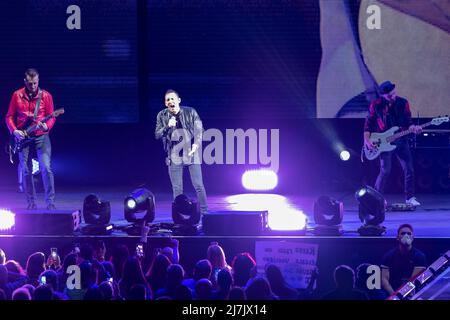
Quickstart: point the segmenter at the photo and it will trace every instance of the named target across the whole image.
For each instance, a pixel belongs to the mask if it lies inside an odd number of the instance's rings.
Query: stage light
[[[154,221],[155,215],[155,199],[153,194],[149,190],[144,188],[140,188],[135,190],[129,195],[125,198],[124,203],[124,213],[125,219],[129,222],[140,222],[144,221],[145,223]],[[139,218],[137,215],[139,212]]]
[[[15,215],[12,211],[5,209],[0,209],[0,232],[7,232],[11,230],[14,227],[15,223]]]
[[[276,187],[278,183],[278,179],[277,175],[274,171],[266,169],[259,169],[257,170],[247,170],[242,176],[242,184],[245,189],[250,190],[254,190],[263,191],[272,190]]]
[[[277,210],[273,208],[268,212],[268,226],[269,230],[277,232],[288,232],[305,233],[306,229],[307,219],[305,214],[300,210],[295,209],[291,208],[281,208]]]
[[[377,191],[370,186],[366,186],[356,192],[355,195],[356,198],[359,203],[359,217],[363,225],[358,230],[359,234],[363,236],[381,236],[386,232],[386,228],[383,226],[381,226],[385,218],[386,207],[387,203],[382,194]]]
[[[133,199],[128,199],[126,203],[126,207],[132,210],[136,208],[136,201]]]
[[[360,189],[357,193],[358,198],[359,197],[363,197],[366,193],[366,189],[364,188]]]
[[[298,210],[291,205],[286,197],[276,194],[240,194],[227,197],[226,200],[228,203],[228,208],[232,210],[243,211],[267,211],[267,229],[269,234],[280,234],[284,235],[291,234],[302,235],[306,233],[306,229],[307,219],[305,214],[300,210]]]
[[[111,218],[111,207],[109,201],[104,201],[100,200],[98,196],[94,194],[90,194],[84,199],[83,208],[83,215],[84,219],[87,224],[100,225],[105,225],[109,223]]]
[[[85,197],[83,205],[83,214],[84,220],[87,225],[81,228],[81,232],[84,234],[93,235],[104,235],[111,234],[114,226],[110,224],[111,214],[111,209],[110,202],[101,200],[96,194],[91,194]]]
[[[350,152],[346,150],[344,150],[340,152],[340,159],[343,161],[348,161],[350,158]]]
[[[184,194],[179,194],[175,199],[172,204],[172,217],[175,224],[186,225],[193,226],[198,224],[200,220],[200,212],[197,203],[191,200]]]
[[[327,196],[321,196],[315,201],[314,206],[314,220],[317,226],[314,229],[314,233],[317,235],[342,235],[342,227],[343,213],[344,211],[342,202],[338,201]]]

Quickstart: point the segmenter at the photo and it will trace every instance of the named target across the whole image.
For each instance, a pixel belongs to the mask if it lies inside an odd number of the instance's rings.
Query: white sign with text
[[[255,253],[258,271],[259,274],[264,274],[265,267],[269,264],[274,264],[279,267],[287,283],[291,286],[298,289],[303,289],[307,287],[311,279],[311,275],[317,264],[318,250],[318,244],[303,243],[283,241],[284,242],[272,241],[256,241],[255,246]]]

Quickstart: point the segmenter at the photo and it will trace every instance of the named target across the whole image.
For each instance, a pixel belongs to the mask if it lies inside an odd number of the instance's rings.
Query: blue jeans
[[[392,155],[395,153],[399,161],[403,170],[404,176],[404,191],[406,199],[408,199],[414,196],[414,169],[412,156],[408,145],[405,141],[397,144],[397,148],[393,151],[389,152],[383,152],[380,156],[380,171],[375,184],[375,189],[383,194],[386,185],[387,179],[391,171],[392,165]]]
[[[183,194],[183,170],[184,166],[188,166],[192,184],[196,192],[198,201],[200,206],[200,210],[201,214],[206,214],[208,210],[206,192],[203,184],[201,168],[200,164],[192,164],[188,165],[176,164],[169,164],[168,169],[173,191],[173,198],[175,199],[177,195]]]
[[[24,191],[28,203],[34,203],[36,200],[36,194],[35,187],[29,162],[31,162],[30,153],[31,148],[35,148],[37,155],[45,193],[45,199],[47,204],[53,204],[55,197],[54,176],[51,167],[51,142],[48,134],[44,134],[44,135],[33,138],[33,141],[19,153],[20,166],[22,170],[22,174],[24,185]]]

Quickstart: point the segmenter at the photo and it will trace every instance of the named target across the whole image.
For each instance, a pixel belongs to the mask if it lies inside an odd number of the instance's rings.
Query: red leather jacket
[[[30,100],[29,96],[27,95],[25,87],[18,90],[13,93],[6,116],[6,123],[10,132],[13,133],[15,129],[21,130],[29,118],[33,118],[36,105],[39,95],[37,95]],[[50,93],[42,89],[42,98],[39,107],[36,121],[31,124],[35,124],[43,119],[54,111],[53,99]],[[33,136],[39,136],[48,133],[55,123],[56,119],[52,116],[46,123],[49,131],[37,130],[33,133]]]

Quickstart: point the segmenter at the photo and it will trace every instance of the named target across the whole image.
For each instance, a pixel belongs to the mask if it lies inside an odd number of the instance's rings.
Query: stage
[[[426,253],[429,264],[450,248],[450,218],[450,197],[444,194],[440,195],[422,194],[417,196],[423,205],[415,211],[401,212],[386,212],[386,218],[383,224],[386,228],[386,235],[379,237],[361,237],[356,230],[362,225],[358,217],[358,206],[353,192],[328,194],[344,203],[343,236],[317,236],[313,234],[314,223],[313,204],[319,195],[282,195],[264,194],[270,199],[281,199],[290,207],[303,212],[307,217],[307,230],[305,235],[287,232],[283,234],[253,236],[249,235],[206,235],[200,231],[198,234],[180,235],[173,234],[168,230],[150,233],[148,237],[148,247],[150,251],[169,245],[171,238],[178,239],[180,247],[180,261],[189,274],[197,260],[205,258],[207,248],[211,242],[216,241],[224,248],[229,264],[235,255],[241,252],[250,252],[255,257],[257,244],[270,242],[285,245],[317,245],[317,265],[322,275],[317,285],[318,293],[325,292],[332,288],[332,272],[338,264],[347,264],[355,268],[362,263],[380,264],[383,254],[397,244],[395,239],[398,226],[404,223],[413,224],[415,235],[415,245]],[[75,243],[93,242],[100,239],[104,241],[109,251],[118,244],[126,244],[131,251],[139,240],[139,236],[131,236],[119,229],[130,224],[124,218],[124,198],[129,194],[130,190],[119,188],[94,188],[60,189],[57,193],[57,210],[81,210],[85,196],[91,193],[97,194],[100,198],[111,202],[111,222],[115,228],[111,235],[85,235],[78,231],[73,234],[49,235],[24,235],[0,234],[0,247],[24,265],[27,257],[31,253],[37,251],[47,252],[52,247],[57,247],[62,257],[71,251]],[[251,205],[251,200],[256,194],[229,195],[210,195],[208,197],[209,211],[227,211],[241,208],[239,201],[246,202],[243,207]],[[171,215],[171,195],[167,193],[155,193],[156,213],[153,224],[173,222]],[[13,210],[24,209],[24,195],[11,188],[2,188],[0,194],[2,206]],[[402,200],[402,195],[386,195],[388,203],[398,202]],[[38,208],[44,208],[43,195],[39,193]],[[256,199],[261,202],[260,194]]]
[[[423,204],[414,211],[387,211],[384,223],[386,230],[385,237],[395,237],[398,226],[404,223],[409,223],[413,225],[416,238],[450,238],[450,197],[446,194],[421,194],[416,197]],[[252,201],[259,202],[266,197],[270,201],[275,197],[282,198],[283,202],[293,208],[303,212],[307,217],[307,236],[313,236],[311,231],[314,226],[313,206],[315,201],[321,194],[290,195],[256,194],[249,193],[236,195],[208,195],[209,211],[233,211],[237,209],[251,210],[252,207],[263,210],[261,203],[252,203]],[[56,204],[58,210],[82,210],[84,197],[92,193],[97,195],[103,200],[111,201],[111,223],[118,227],[125,226],[129,224],[124,217],[124,199],[131,191],[125,188],[109,188],[99,187],[97,188],[89,188],[65,189],[57,190]],[[358,204],[353,192],[327,193],[327,195],[343,202],[344,203],[344,216],[342,226],[344,232],[342,237],[361,237],[356,231],[361,225],[358,215]],[[155,193],[156,210],[154,223],[172,223],[172,196],[168,193]],[[25,195],[10,187],[2,187],[0,191],[1,207],[13,210],[23,210],[26,206]],[[388,204],[403,202],[403,196],[388,194],[386,198]],[[38,210],[45,210],[45,204],[43,200],[43,194],[38,194]],[[112,237],[127,236],[123,231],[115,230],[111,235]],[[293,234],[288,236],[299,237]],[[196,236],[202,236],[201,232]]]

